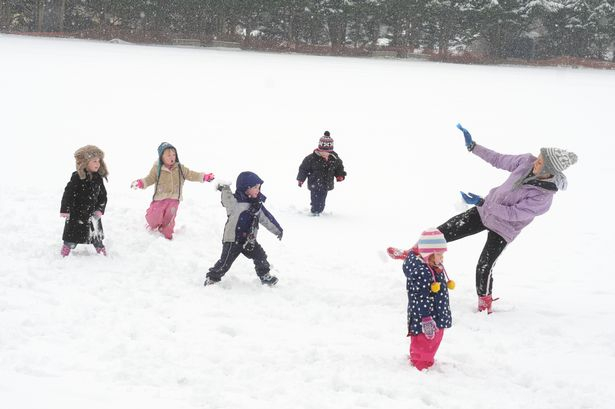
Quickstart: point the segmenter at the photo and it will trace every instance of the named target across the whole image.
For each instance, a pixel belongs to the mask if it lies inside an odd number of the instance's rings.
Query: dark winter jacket
[[[332,190],[334,187],[334,177],[345,177],[347,174],[344,169],[343,163],[335,151],[330,152],[328,160],[326,160],[315,151],[306,157],[300,165],[297,180],[303,182],[308,178],[308,188],[311,190]]]
[[[103,179],[99,173],[87,174],[85,179],[81,179],[76,171],[74,172],[70,180],[66,186],[62,199],[60,213],[68,213],[69,216],[65,223],[63,235],[63,240],[67,242],[78,243],[92,243],[92,238],[104,239],[103,230],[101,220],[97,220],[94,225],[92,219],[94,212],[99,211],[104,214],[107,202],[107,193],[103,183]]]
[[[434,320],[438,328],[450,328],[452,324],[452,317],[450,309],[446,275],[442,272],[439,273],[434,271],[436,279],[440,284],[440,291],[434,294],[431,290],[431,285],[433,282],[433,277],[430,269],[420,256],[411,251],[403,264],[403,271],[407,279],[408,307],[407,313],[408,327],[408,335],[417,335],[422,333],[421,322],[422,318],[431,316]]]
[[[235,193],[233,194],[229,186],[221,185],[222,199],[222,203],[226,210],[228,219],[224,229],[223,242],[232,242],[245,245],[255,242],[259,226],[261,224],[276,236],[282,236],[283,230],[271,213],[266,209],[263,203],[267,198],[261,193],[254,199],[248,197],[245,193],[247,189],[263,182],[257,175],[251,172],[242,172],[239,176],[236,184],[237,188]]]

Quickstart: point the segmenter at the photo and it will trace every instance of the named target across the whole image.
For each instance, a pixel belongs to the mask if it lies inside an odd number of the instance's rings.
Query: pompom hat
[[[323,136],[319,139],[318,149],[322,151],[329,152],[334,150],[334,141],[331,137],[329,131],[325,131]]]
[[[561,174],[566,169],[577,162],[578,158],[576,154],[559,148],[541,148],[540,152],[544,160],[543,173],[556,174]]]
[[[426,263],[429,257],[429,256],[435,253],[444,253],[447,249],[447,243],[443,234],[439,230],[434,228],[431,228],[424,231],[421,235],[418,241],[417,245],[418,251],[421,256]]]
[[[420,255],[432,274],[433,281],[431,285],[431,291],[435,293],[440,292],[440,283],[436,280],[436,276],[431,266],[429,265],[428,260],[431,255],[435,253],[442,253],[447,251],[447,243],[442,233],[437,229],[431,228],[426,230],[422,233],[416,246]],[[455,288],[455,282],[449,278],[443,266],[439,266],[446,277],[447,288],[451,290]]]

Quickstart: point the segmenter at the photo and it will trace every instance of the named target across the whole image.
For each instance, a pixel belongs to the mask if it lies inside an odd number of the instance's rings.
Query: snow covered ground
[[[615,175],[613,110],[614,72],[582,69],[466,66],[412,61],[391,61],[256,53],[231,50],[179,49],[0,35],[0,125],[2,145],[0,208],[0,399],[4,408],[415,408],[611,408],[615,397],[612,386],[615,363],[615,290],[610,252],[613,248],[612,185]],[[502,297],[491,316],[475,313],[474,267],[486,235],[480,235],[450,244],[445,265],[458,286],[451,294],[454,327],[446,332],[433,369],[419,373],[407,363],[405,280],[399,263],[383,258],[386,246],[410,247],[424,228],[435,226],[459,212],[458,190],[484,194],[507,177],[465,150],[456,122],[464,123],[479,143],[504,153],[538,152],[541,146],[557,146],[577,152],[580,161],[568,170],[570,189],[557,194],[551,212],[536,219],[504,253],[495,268],[494,296]],[[253,170],[263,178],[268,207],[286,230],[282,243],[262,228],[259,237],[281,282],[274,288],[262,288],[249,262],[240,258],[218,287],[203,288],[205,273],[219,257],[225,214],[213,185],[186,183],[173,242],[144,230],[144,215],[153,191],[130,191],[130,182],[147,174],[162,140],[175,144],[181,161],[194,170],[214,172],[219,179],[233,180],[243,170]],[[66,260],[59,256],[63,223],[59,216],[60,197],[74,167],[73,152],[85,143],[98,145],[107,153],[109,203],[103,220],[109,257],[96,256],[92,248],[81,246]],[[349,175],[330,195],[324,217],[307,217],[309,193],[295,185],[297,168],[324,130],[330,130]]]

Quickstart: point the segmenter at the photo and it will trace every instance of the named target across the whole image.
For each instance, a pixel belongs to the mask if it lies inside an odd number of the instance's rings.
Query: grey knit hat
[[[558,148],[541,148],[540,152],[544,160],[543,173],[556,174],[560,174],[571,165],[576,163],[578,159],[577,154]]]

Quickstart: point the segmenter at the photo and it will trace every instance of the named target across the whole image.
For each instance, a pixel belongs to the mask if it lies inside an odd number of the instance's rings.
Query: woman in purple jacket
[[[471,193],[461,193],[465,202],[476,206],[454,217],[438,227],[448,243],[488,229],[487,240],[478,261],[476,272],[476,286],[478,297],[478,311],[488,310],[489,315],[492,311],[492,269],[496,261],[508,243],[512,242],[521,231],[526,226],[536,217],[547,212],[557,191],[566,189],[567,181],[563,171],[577,161],[577,154],[556,148],[541,148],[538,158],[530,154],[518,155],[503,155],[475,143],[468,131],[459,124],[456,126],[463,132],[467,149],[495,167],[512,172],[507,180],[500,186],[492,189],[485,198]]]

